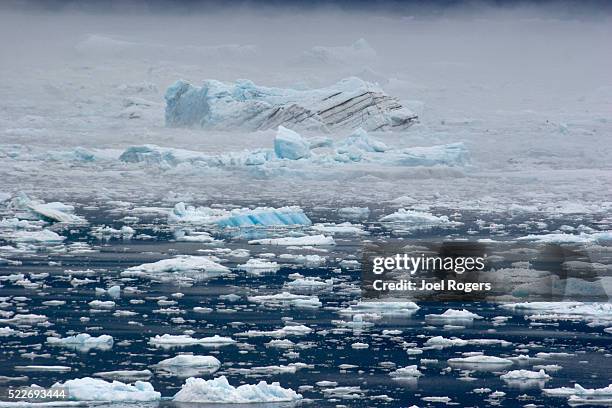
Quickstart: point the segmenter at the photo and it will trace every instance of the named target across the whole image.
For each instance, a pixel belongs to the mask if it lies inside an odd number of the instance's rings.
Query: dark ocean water
[[[97,240],[88,234],[88,228],[64,231],[68,242],[89,242],[98,252],[78,254],[54,253],[49,248],[11,258],[21,260],[21,265],[0,265],[0,275],[49,273],[48,277],[32,281],[43,283],[39,288],[29,289],[4,280],[0,297],[12,297],[12,307],[3,310],[47,315],[50,325],[21,328],[32,335],[0,337],[0,377],[29,377],[0,383],[0,388],[37,384],[47,387],[58,381],[89,376],[105,371],[150,369],[154,374],[148,381],[165,397],[172,397],[186,379],[154,369],[153,364],[181,353],[216,356],[223,364],[218,371],[203,378],[225,375],[233,385],[274,380],[303,394],[305,406],[328,407],[338,406],[373,407],[440,406],[444,404],[422,401],[422,397],[447,396],[460,407],[498,406],[515,407],[527,404],[550,407],[567,405],[566,398],[551,398],[543,395],[538,384],[509,385],[499,378],[499,373],[448,368],[447,360],[467,352],[482,352],[486,355],[504,357],[541,352],[565,352],[571,355],[515,364],[511,369],[530,368],[535,364],[560,364],[563,369],[551,373],[545,388],[568,386],[578,383],[588,388],[605,387],[611,382],[612,354],[610,336],[581,322],[554,322],[532,325],[521,315],[514,315],[492,303],[422,303],[413,315],[386,317],[365,330],[353,330],[340,327],[332,322],[344,319],[337,311],[359,297],[360,270],[338,269],[339,260],[358,255],[364,238],[336,236],[338,245],[323,255],[329,258],[325,267],[309,268],[295,265],[259,276],[237,270],[229,276],[187,284],[183,282],[121,277],[120,273],[129,267],[179,254],[202,255],[207,246],[196,243],[174,242],[162,220],[143,217],[134,227],[138,233],[154,236],[152,240]],[[258,306],[246,299],[246,295],[279,293],[290,274],[295,273],[334,279],[336,290],[319,294],[323,307],[318,309],[302,309]],[[292,350],[300,354],[292,359],[284,350],[265,346],[271,337],[236,337],[237,333],[249,330],[271,330],[281,328],[287,318],[313,328],[312,334],[290,339],[300,345]],[[195,346],[167,349],[149,345],[149,339],[158,334],[181,334],[190,329],[196,338],[215,335],[228,336],[238,340],[238,344],[217,348]],[[452,347],[409,356],[402,343],[412,343],[419,348],[430,337],[439,335],[446,337],[503,339],[512,343],[508,348],[499,345]],[[44,340],[53,332],[65,336],[77,333],[112,335],[116,344],[109,350],[79,350],[48,345]],[[425,322],[424,315],[444,312],[447,308],[466,309],[485,317],[462,329],[431,326]],[[313,365],[295,373],[248,376],[234,371],[240,368],[289,364],[297,362]],[[340,386],[360,387],[349,397],[330,397],[314,384],[319,381],[334,381]],[[243,239],[226,241],[225,248],[250,248],[252,259],[259,253],[296,253],[285,248],[247,246]],[[388,372],[415,363],[424,375],[412,381],[393,380]],[[95,294],[95,288],[106,288],[114,285],[137,287],[138,293],[123,293],[117,300]],[[86,214],[92,225],[121,225],[105,212],[97,210]],[[60,365],[72,367],[70,372],[23,371],[15,367],[28,365]],[[467,222],[465,226],[450,232],[431,230],[421,234],[423,238],[460,236],[475,225]],[[95,299],[116,301],[116,307],[110,311],[94,311],[87,303]],[[175,300],[176,314],[160,313],[159,299]],[[372,233],[364,239],[388,239],[389,235],[375,224],[367,224]],[[564,224],[577,224],[573,219],[547,219],[549,230]],[[505,392],[504,397],[490,398],[488,393],[473,393],[476,387]],[[316,222],[332,217],[329,211],[313,211]],[[96,281],[78,286],[71,285],[69,277]],[[510,316],[506,324],[494,325],[491,317]],[[528,230],[513,231],[509,226],[502,236],[524,235]],[[128,310],[138,314],[132,316],[113,316],[114,310]],[[64,300],[66,305],[47,306],[42,303],[49,300]],[[357,342],[369,343],[368,349],[353,349],[350,345]],[[235,293],[240,299],[233,302],[218,296]],[[213,308],[212,313],[195,313],[193,307]],[[507,218],[500,216],[487,221],[509,223]],[[401,330],[399,335],[383,334],[383,330]],[[514,225],[531,222],[528,218],[512,221]],[[243,261],[222,262],[232,268]],[[353,290],[338,290],[338,284],[345,284]],[[340,364],[351,364],[355,368],[339,369]],[[420,359],[438,360],[421,364]],[[464,215],[464,221],[478,218]],[[92,270],[89,274],[70,272]],[[32,352],[40,357],[25,356]],[[166,400],[160,405],[173,405]]]

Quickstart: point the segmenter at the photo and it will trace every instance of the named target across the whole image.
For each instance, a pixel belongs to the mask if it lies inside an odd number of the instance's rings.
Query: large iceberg
[[[280,125],[303,129],[329,130],[337,128],[362,128],[370,130],[404,129],[416,121],[417,116],[399,103],[397,99],[386,95],[378,86],[351,76],[327,88],[304,90],[288,88],[276,88],[259,86],[248,80],[239,80],[232,84],[227,84],[214,80],[206,80],[201,87],[194,86],[183,80],[178,81],[168,88],[165,96],[166,102],[166,125],[175,127],[190,126],[199,126],[210,129],[233,129],[258,130],[275,128]]]
[[[66,389],[70,399],[80,401],[129,402],[144,402],[160,400],[161,394],[155,391],[152,385],[148,382],[136,381],[134,385],[127,384],[117,381],[109,382],[99,379],[85,377],[85,378],[69,380],[63,383],[55,383],[51,388],[62,388]]]
[[[228,381],[224,375],[215,379],[207,380],[192,377],[187,379],[186,382],[173,398],[174,402],[188,402],[211,403],[219,404],[224,403],[244,404],[249,403],[264,403],[287,402],[301,400],[302,396],[291,389],[282,388],[277,381],[270,384],[264,381],[260,381],[257,385],[247,384],[236,387],[232,386]]]

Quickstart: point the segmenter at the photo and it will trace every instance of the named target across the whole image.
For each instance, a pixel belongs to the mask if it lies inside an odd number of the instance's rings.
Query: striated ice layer
[[[256,385],[246,384],[236,387],[232,386],[228,381],[224,375],[215,379],[207,380],[192,377],[187,379],[181,390],[174,396],[173,400],[177,402],[223,403],[232,403],[236,404],[253,403],[268,403],[296,401],[302,399],[302,396],[291,389],[286,389],[281,387],[278,382],[269,384],[263,380]]]
[[[205,80],[201,87],[196,87],[183,80],[178,81],[168,88],[165,96],[166,102],[165,118],[168,126],[182,127],[187,126],[200,126],[204,128],[228,130],[233,129],[256,130],[275,128],[280,125],[302,129],[313,129],[326,131],[337,128],[355,129],[361,127],[368,130],[404,129],[417,120],[417,116],[399,103],[397,99],[386,95],[378,86],[352,76],[326,88],[305,90],[265,87],[259,86],[248,80],[238,80],[233,85],[214,80]]]

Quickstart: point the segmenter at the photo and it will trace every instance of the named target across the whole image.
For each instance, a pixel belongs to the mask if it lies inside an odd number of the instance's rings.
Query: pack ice
[[[232,84],[228,84],[215,80],[206,80],[200,88],[181,79],[168,88],[165,96],[166,104],[166,125],[175,127],[200,126],[204,128],[225,130],[238,128],[246,130],[261,130],[275,128],[280,125],[296,128],[328,131],[337,128],[347,128],[354,129],[360,127],[369,130],[404,129],[417,120],[417,116],[399,103],[396,98],[388,96],[377,86],[353,76],[342,80],[327,88],[305,90],[288,88],[278,88],[258,86],[249,80],[241,79]]]

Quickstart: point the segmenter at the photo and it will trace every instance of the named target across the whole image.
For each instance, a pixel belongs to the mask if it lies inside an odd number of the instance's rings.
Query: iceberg
[[[417,115],[401,105],[398,100],[385,94],[380,87],[355,77],[342,80],[327,88],[304,90],[265,87],[259,86],[248,80],[239,80],[232,84],[227,84],[214,80],[206,80],[201,87],[194,86],[183,80],[179,80],[169,87],[165,95],[166,105],[165,117],[167,126],[175,127],[198,126],[209,129],[228,130],[232,129],[259,130],[275,128],[279,125],[303,129],[312,129],[327,131],[338,128],[348,128],[355,129],[361,127],[367,130],[405,129],[417,120]]]
[[[483,317],[476,314],[468,311],[464,309],[460,310],[451,309],[447,309],[444,313],[440,314],[429,314],[425,315],[426,321],[432,323],[442,323],[473,322],[474,319],[482,319]]]
[[[309,142],[303,138],[300,134],[282,126],[279,126],[274,142],[274,150],[278,158],[283,159],[296,160],[302,158],[306,158],[311,155]]]
[[[408,366],[401,368],[399,368],[389,374],[393,377],[396,378],[409,378],[420,377],[422,374],[418,369],[416,365],[410,365],[412,366]]]
[[[281,307],[292,306],[298,308],[317,308],[322,307],[322,304],[317,296],[312,296],[293,294],[287,292],[284,292],[272,295],[268,295],[248,296],[247,299],[251,302],[271,307]]]
[[[207,380],[192,377],[187,379],[181,390],[174,395],[173,401],[178,402],[192,402],[221,404],[222,403],[244,404],[249,403],[268,403],[297,401],[302,399],[302,396],[291,389],[286,389],[281,387],[278,382],[269,384],[263,380],[256,385],[246,384],[237,387],[231,386],[224,375],[215,379]]]
[[[156,366],[170,366],[193,367],[214,367],[218,368],[221,364],[219,360],[212,356],[184,355],[177,355],[177,356],[167,359],[160,361]]]
[[[386,223],[398,223],[413,229],[425,229],[435,227],[454,226],[461,225],[461,223],[452,221],[451,222],[447,216],[436,216],[430,213],[400,208],[394,213],[381,217],[379,221]]]
[[[39,231],[16,231],[5,236],[7,240],[19,243],[39,243],[58,244],[65,240],[66,238],[48,229],[44,229]]]
[[[304,325],[298,324],[291,325],[287,324],[282,328],[274,330],[269,331],[251,330],[237,334],[237,336],[252,337],[258,337],[267,336],[277,338],[283,338],[289,336],[304,336],[310,334],[313,330],[309,327]]]
[[[163,360],[154,365],[155,369],[183,378],[205,375],[209,375],[217,371],[221,367],[221,362],[216,358],[212,356],[184,355],[181,354],[174,357]]]
[[[88,223],[84,218],[73,214],[74,207],[58,202],[50,202],[52,203],[36,204],[32,203],[27,206],[33,212],[45,220],[49,220],[63,223],[80,225]]]
[[[196,225],[215,225],[222,228],[231,227],[239,228],[250,227],[303,226],[308,226],[313,224],[300,207],[294,206],[290,206],[277,208],[265,207],[258,207],[254,209],[243,208],[243,209],[226,210],[207,207],[199,207],[187,206],[182,202],[175,205],[169,216],[169,223],[176,223]]]
[[[175,335],[165,334],[163,335],[157,335],[154,337],[150,338],[150,343],[155,346],[164,347],[178,347],[196,345],[215,347],[230,345],[237,343],[232,338],[215,335],[211,337],[199,338],[194,338],[188,335]]]
[[[270,273],[276,272],[280,269],[280,265],[276,262],[268,261],[260,259],[249,259],[246,264],[238,264],[237,268],[253,274]]]
[[[121,275],[124,276],[153,276],[177,273],[192,273],[203,274],[207,277],[214,277],[228,274],[231,271],[226,267],[221,265],[207,257],[201,256],[180,255],[174,258],[164,259],[156,262],[144,264],[127,268]]]
[[[482,355],[474,355],[476,356],[461,357],[448,359],[448,363],[452,366],[480,371],[497,370],[513,364],[513,361],[508,359],[499,357]]]
[[[47,337],[47,344],[69,347],[81,350],[88,350],[94,348],[106,350],[112,348],[114,341],[113,337],[109,335],[101,335],[97,337],[92,336],[86,333],[82,333],[80,334],[63,338]]]
[[[533,371],[521,369],[519,370],[512,370],[507,373],[500,376],[501,379],[507,381],[518,381],[541,380],[546,380],[551,378],[542,368],[538,371]]]
[[[149,382],[137,381],[132,385],[127,384],[117,381],[109,382],[99,379],[85,377],[85,378],[69,380],[63,383],[56,383],[50,388],[62,388],[66,389],[70,400],[85,401],[126,402],[147,402],[160,400],[161,394],[155,391],[153,387]]]

